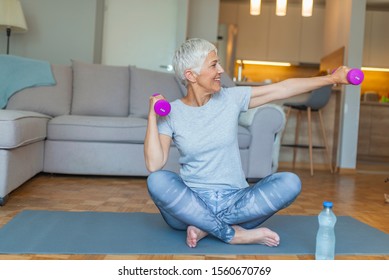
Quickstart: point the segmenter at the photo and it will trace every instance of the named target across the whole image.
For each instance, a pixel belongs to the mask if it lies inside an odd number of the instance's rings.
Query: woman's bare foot
[[[235,231],[235,235],[230,243],[233,244],[260,244],[272,247],[278,246],[280,241],[279,235],[275,232],[269,229],[264,227],[247,230],[239,226],[234,225],[233,227]]]
[[[208,233],[201,230],[194,226],[188,226],[187,231],[187,238],[186,242],[189,247],[193,248],[197,246],[198,241],[200,241],[200,240],[208,235]]]

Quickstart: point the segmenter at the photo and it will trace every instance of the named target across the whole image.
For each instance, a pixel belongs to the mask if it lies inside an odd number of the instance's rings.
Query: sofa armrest
[[[255,111],[252,121],[248,127],[252,135],[251,142],[249,149],[249,158],[247,178],[263,178],[277,171],[281,137],[285,124],[285,114],[281,106],[271,104],[267,104],[254,109]]]

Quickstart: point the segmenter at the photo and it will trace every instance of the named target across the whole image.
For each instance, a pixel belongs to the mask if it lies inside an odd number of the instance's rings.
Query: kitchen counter
[[[239,81],[241,82],[237,81],[234,83],[238,86],[261,86],[266,85],[271,83],[259,82],[255,82]]]
[[[380,106],[389,107],[389,103],[378,102],[374,101],[362,101],[360,102],[361,106]]]

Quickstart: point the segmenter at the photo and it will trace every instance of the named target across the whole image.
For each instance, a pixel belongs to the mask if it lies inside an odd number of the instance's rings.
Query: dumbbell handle
[[[169,102],[167,100],[163,99],[159,100],[154,104],[154,109],[155,113],[161,116],[165,116],[169,114],[171,110],[171,106]],[[160,95],[159,93],[156,93],[152,95],[155,96]]]

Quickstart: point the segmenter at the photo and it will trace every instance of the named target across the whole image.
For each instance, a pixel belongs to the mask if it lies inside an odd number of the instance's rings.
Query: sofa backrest
[[[165,97],[170,102],[183,97],[180,87],[175,78],[174,74],[170,73],[154,71],[135,67],[136,66],[129,66],[131,79],[130,80],[130,114],[139,117],[147,117],[149,109],[149,97],[155,93],[159,93]]]
[[[6,109],[32,111],[42,113],[51,116],[56,116],[65,114],[69,114],[72,96],[72,70],[70,66],[60,65],[52,65],[51,68],[56,82],[56,86],[43,86],[26,88],[14,94],[8,101]]]
[[[72,61],[73,75],[73,97],[71,109],[71,115],[78,115],[101,116],[124,117],[129,115],[129,84],[130,80],[128,67],[124,66],[114,66],[97,64],[93,64],[76,61]]]
[[[185,87],[176,79],[174,74],[144,69],[133,66],[114,66],[73,61],[71,66],[61,65],[52,65],[52,69],[56,82],[56,86],[44,86],[27,88],[13,95],[9,100],[6,109],[34,111],[55,117],[55,116],[71,114],[76,115],[103,116],[112,116],[125,117],[131,115],[147,118],[149,107],[149,97],[155,93],[161,93],[169,102],[183,97],[186,93]],[[228,76],[222,75],[222,86],[233,86],[234,84]]]

